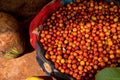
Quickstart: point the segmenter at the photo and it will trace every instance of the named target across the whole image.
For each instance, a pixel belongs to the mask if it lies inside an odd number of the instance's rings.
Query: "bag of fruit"
[[[105,1],[99,0],[54,0],[45,6],[33,20],[30,25],[30,41],[32,46],[36,49],[37,53],[37,57],[36,57],[39,64],[42,68],[49,76],[53,76],[58,79],[63,80],[75,80],[73,79],[82,80],[94,80],[95,78],[95,74],[101,70],[102,69],[108,67],[115,67],[119,66],[120,60],[120,9],[119,2],[120,1],[114,0],[107,0]],[[98,79],[96,78],[96,80],[100,80]]]

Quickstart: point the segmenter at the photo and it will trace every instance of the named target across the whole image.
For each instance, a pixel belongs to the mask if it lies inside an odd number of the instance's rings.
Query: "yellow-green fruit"
[[[37,77],[29,77],[25,80],[45,80],[43,78]]]

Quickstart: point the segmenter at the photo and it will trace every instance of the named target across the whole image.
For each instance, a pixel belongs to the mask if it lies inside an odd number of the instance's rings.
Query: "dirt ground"
[[[26,54],[21,57],[14,59],[10,59],[0,58],[0,80],[24,80],[28,77],[33,76],[46,76],[46,75],[39,66],[37,62],[36,61],[36,54],[34,50],[33,52],[29,53]]]

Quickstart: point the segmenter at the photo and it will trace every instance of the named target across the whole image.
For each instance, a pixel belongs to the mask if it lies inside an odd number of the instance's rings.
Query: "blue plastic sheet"
[[[70,2],[75,2],[75,0],[61,0],[62,4],[63,2],[64,4],[65,5]]]
[[[62,4],[63,2],[64,4],[65,5],[70,2],[75,2],[77,0],[61,0]],[[119,5],[120,5],[120,0],[105,0],[108,2],[113,2]],[[98,1],[100,0],[96,0]]]

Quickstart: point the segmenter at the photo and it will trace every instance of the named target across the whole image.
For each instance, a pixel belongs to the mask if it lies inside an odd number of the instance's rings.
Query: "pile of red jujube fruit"
[[[43,30],[40,31],[40,42],[46,52],[45,54],[45,58],[53,62],[56,69],[60,71],[62,73],[68,74],[69,75],[77,80],[94,80],[95,74],[102,69],[106,67],[115,67],[119,65],[120,63],[120,6],[117,5],[113,2],[105,2],[99,1],[101,2],[96,2],[92,0],[88,1],[84,0],[80,0],[82,1],[68,3],[66,6],[61,7],[56,11],[52,14],[49,17],[43,24]]]

